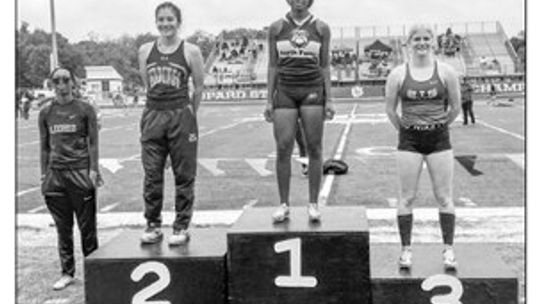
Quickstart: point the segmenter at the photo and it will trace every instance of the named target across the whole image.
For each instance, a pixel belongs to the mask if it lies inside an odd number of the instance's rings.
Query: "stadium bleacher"
[[[334,34],[331,43],[330,49],[333,54],[331,69],[331,78],[333,82],[353,83],[363,79],[384,79],[390,69],[407,60],[409,56],[409,51],[406,42],[407,25],[400,27],[360,27],[331,29]],[[459,75],[474,76],[515,74],[517,55],[511,46],[501,25],[497,22],[480,22],[434,26],[437,36],[443,35],[451,29],[452,34],[460,37],[459,47],[449,55],[444,48],[437,51],[437,59],[454,67]],[[250,40],[248,49],[255,45],[257,50],[257,57],[252,56],[247,50],[243,55],[230,59],[230,54],[233,49],[239,52],[240,45],[233,46],[223,56],[223,50],[219,49],[215,52],[217,56],[211,56],[207,76],[205,82],[206,86],[233,85],[267,84],[268,48],[267,41],[263,39]],[[392,48],[391,54],[384,60],[369,58],[364,53],[364,48],[377,40]],[[336,53],[340,57],[347,56],[345,61],[342,57],[335,61]],[[235,42],[231,40],[226,42],[231,45]]]

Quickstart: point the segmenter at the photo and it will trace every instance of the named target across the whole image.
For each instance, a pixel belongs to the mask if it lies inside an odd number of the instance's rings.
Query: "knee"
[[[309,157],[312,158],[321,158],[322,156],[322,148],[320,144],[313,144],[307,146],[307,152]]]
[[[412,194],[413,195],[402,196],[399,201],[398,204],[398,209],[403,210],[408,210],[412,209],[413,204],[416,199],[416,195]]]
[[[288,142],[277,142],[277,155],[278,159],[283,160],[290,159],[292,152],[292,148],[293,146]]]
[[[446,197],[437,197],[437,200],[439,204],[439,209],[441,212],[452,213],[454,212],[454,203],[452,198],[450,197],[448,197],[444,196]]]
[[[175,177],[175,186],[178,188],[184,189],[185,188],[191,188],[195,183],[195,176],[192,175],[190,176],[184,174],[180,174]]]

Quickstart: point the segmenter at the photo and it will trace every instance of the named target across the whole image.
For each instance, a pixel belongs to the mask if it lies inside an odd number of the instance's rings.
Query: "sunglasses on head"
[[[71,79],[68,77],[56,77],[52,79],[52,82],[56,85],[61,84],[59,83],[67,84],[69,83]]]

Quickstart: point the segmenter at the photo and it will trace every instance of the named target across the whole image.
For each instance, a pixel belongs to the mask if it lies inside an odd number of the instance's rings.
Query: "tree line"
[[[57,32],[58,59],[60,64],[73,70],[76,76],[81,78],[85,78],[84,66],[95,65],[112,65],[124,79],[124,88],[129,91],[142,84],[138,70],[138,50],[141,45],[147,42],[153,41],[159,37],[150,33],[139,34],[135,36],[125,35],[119,38],[101,41],[95,35],[89,34],[88,39],[71,44],[68,39],[61,34]],[[52,51],[52,34],[41,29],[30,31],[28,23],[24,22],[16,32],[16,86],[29,88],[42,86],[50,71],[50,58]],[[206,61],[219,39],[230,39],[247,37],[252,38],[259,38],[265,31],[241,28],[229,31],[223,31],[218,37],[200,30],[185,39],[199,46]]]

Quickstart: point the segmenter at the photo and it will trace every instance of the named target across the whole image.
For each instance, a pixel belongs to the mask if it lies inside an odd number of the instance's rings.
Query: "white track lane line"
[[[31,188],[21,191],[20,190],[17,194],[17,197],[19,197],[26,194],[42,189],[41,188],[40,186]]]
[[[45,205],[41,205],[41,206],[35,208],[28,211],[29,212],[27,213],[34,214],[46,209],[46,206]]]
[[[335,153],[332,159],[340,159],[342,158],[348,136],[351,129],[356,109],[358,105],[356,103],[352,110],[349,114],[349,118],[347,123],[345,126],[339,141],[339,143]],[[325,206],[331,191],[335,177],[336,176],[332,174],[326,176],[326,177],[319,193],[318,202],[321,206]]]
[[[514,137],[521,140],[525,140],[525,137],[521,135],[504,129],[490,124],[485,122],[481,120],[477,120],[478,123],[483,125],[487,127],[495,130],[500,132]]]
[[[456,208],[456,242],[483,242],[506,243],[523,243],[525,230],[524,215],[524,207],[462,208]],[[370,239],[374,242],[399,242],[399,236],[395,219],[397,211],[393,208],[366,209],[370,228]],[[415,220],[413,237],[415,242],[440,242],[440,229],[438,225],[438,208],[418,208],[413,210]],[[223,226],[230,226],[235,222],[245,209],[256,204],[256,200],[251,200],[245,204],[243,209],[237,210],[211,210],[195,211],[192,220],[193,227]],[[98,213],[98,225],[100,229],[109,228],[144,226],[144,219],[141,212],[122,212],[116,213]],[[28,227],[42,229],[49,229],[53,223],[52,219],[48,213],[30,214],[17,214],[17,227]],[[175,212],[162,212],[163,223],[173,223]],[[321,208],[324,217],[324,209],[333,207],[325,207]]]
[[[119,202],[111,204],[110,204],[106,206],[101,208],[99,211],[104,213],[109,212],[120,204]]]

